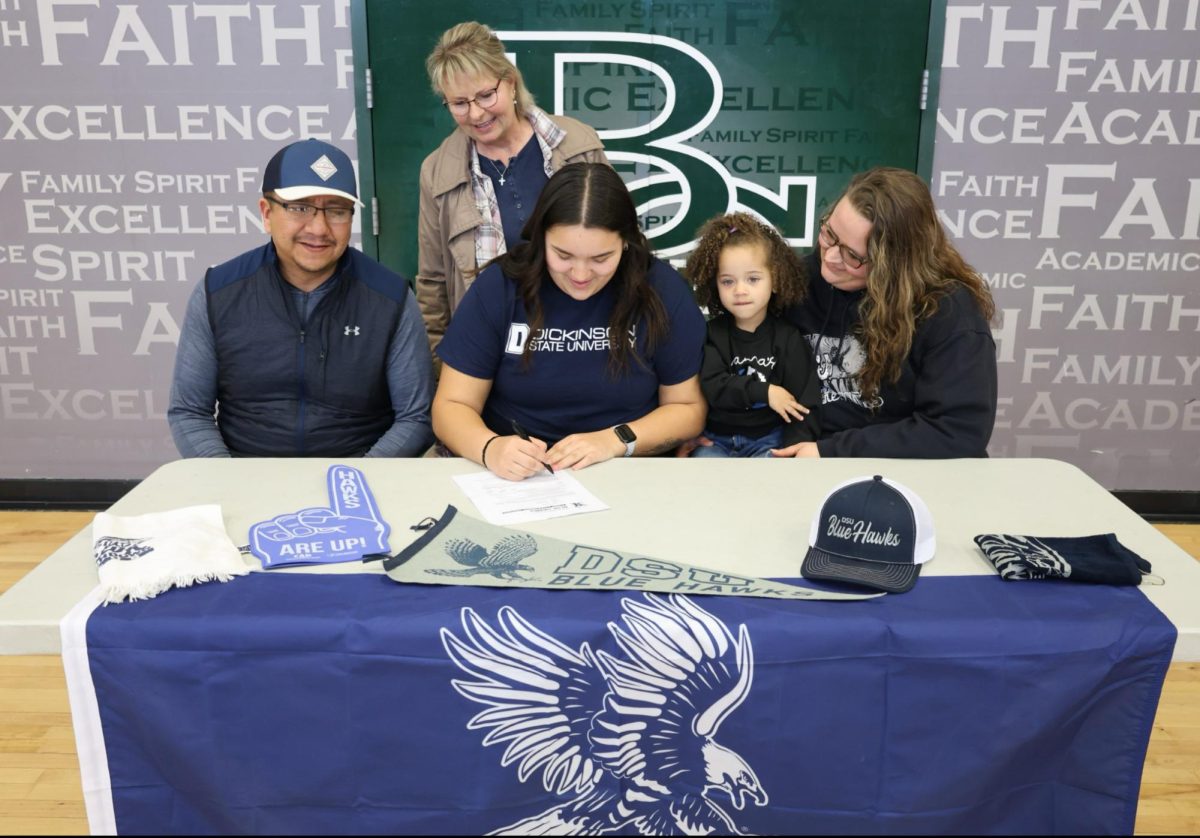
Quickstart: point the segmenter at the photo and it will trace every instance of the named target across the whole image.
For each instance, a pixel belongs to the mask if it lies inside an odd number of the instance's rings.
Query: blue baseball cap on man
[[[263,175],[262,192],[275,194],[282,201],[295,201],[318,196],[337,196],[359,203],[354,170],[349,157],[343,151],[328,143],[311,138],[293,143],[281,149],[269,160]]]

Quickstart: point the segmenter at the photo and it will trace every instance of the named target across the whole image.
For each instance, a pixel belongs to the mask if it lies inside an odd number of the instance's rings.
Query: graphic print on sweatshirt
[[[769,382],[770,371],[774,369],[776,361],[774,357],[765,358],[757,355],[733,355],[729,367],[731,373],[735,375],[752,377],[765,384]],[[749,406],[753,409],[767,406],[768,402],[757,402]]]
[[[878,395],[868,401],[862,397],[857,376],[865,364],[866,354],[863,346],[854,334],[838,337],[819,335],[805,335],[812,349],[821,383],[822,404],[847,401],[868,409],[877,409],[883,405],[883,399]]]

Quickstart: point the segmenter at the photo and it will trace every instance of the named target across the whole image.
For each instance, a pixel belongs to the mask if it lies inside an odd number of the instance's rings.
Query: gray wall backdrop
[[[1078,0],[1038,3],[951,2],[948,6],[932,187],[943,221],[966,257],[990,280],[1002,317],[996,328],[1000,382],[1000,410],[990,449],[993,456],[1050,457],[1075,463],[1109,489],[1199,489],[1200,485],[1200,46],[1197,2]]]
[[[139,478],[176,456],[164,419],[176,338],[188,295],[207,268],[263,241],[256,205],[262,166],[278,146],[309,135],[332,141],[356,156],[349,1],[165,3],[100,0],[0,0],[0,271],[0,478]],[[1001,399],[992,455],[1053,457],[1077,464],[1110,489],[1199,489],[1200,371],[1200,63],[1197,0],[1049,0],[1038,4],[949,1],[932,186],[943,220],[968,259],[988,277],[1003,313],[996,323]]]

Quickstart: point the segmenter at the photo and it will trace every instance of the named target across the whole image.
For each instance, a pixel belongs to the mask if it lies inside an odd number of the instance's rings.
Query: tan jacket
[[[422,164],[420,176],[420,200],[418,230],[418,264],[415,289],[431,346],[435,350],[444,335],[451,316],[473,280],[476,263],[475,231],[485,220],[476,204],[470,180],[469,138],[456,129]],[[566,164],[578,162],[608,162],[596,130],[570,117],[548,115],[567,135],[551,152],[551,166],[555,172]],[[440,370],[440,363],[435,356],[435,366]]]

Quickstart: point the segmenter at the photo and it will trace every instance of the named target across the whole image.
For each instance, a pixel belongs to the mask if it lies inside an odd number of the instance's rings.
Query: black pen
[[[512,422],[512,428],[514,433],[522,439],[526,441],[530,441],[530,436],[515,418]],[[553,468],[547,463],[542,462],[544,466],[549,473],[553,475],[555,473]]]

